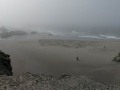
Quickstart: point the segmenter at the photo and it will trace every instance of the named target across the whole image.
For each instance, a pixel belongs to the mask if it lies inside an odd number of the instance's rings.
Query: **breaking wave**
[[[79,35],[78,37],[84,38],[88,38],[101,39],[120,39],[120,37],[109,35],[105,35],[99,34],[98,36],[90,35],[84,35],[86,36]]]

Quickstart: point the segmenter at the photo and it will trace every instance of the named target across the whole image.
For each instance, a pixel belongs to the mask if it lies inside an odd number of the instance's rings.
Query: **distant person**
[[[76,57],[76,60],[79,61],[79,57]]]
[[[104,49],[106,49],[106,46],[104,46]]]

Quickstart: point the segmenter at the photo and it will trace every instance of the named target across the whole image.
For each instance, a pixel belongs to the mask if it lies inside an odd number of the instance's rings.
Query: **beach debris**
[[[69,75],[65,73],[61,76],[60,77],[59,79],[63,79],[70,78],[72,76],[70,75]]]
[[[120,62],[120,51],[117,56],[113,58],[113,61],[116,62]]]

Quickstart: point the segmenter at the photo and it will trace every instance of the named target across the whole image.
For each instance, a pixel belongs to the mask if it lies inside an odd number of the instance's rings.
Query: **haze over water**
[[[113,63],[112,60],[117,54],[120,50],[120,41],[119,43],[120,35],[120,0],[0,0],[0,41],[0,49],[6,53],[10,54],[12,62],[13,71],[15,75],[25,72],[29,72],[37,74],[45,73],[44,74],[60,75],[64,73],[72,74],[77,75],[82,75],[84,74],[94,78],[96,80],[106,83],[115,84],[119,84],[120,78],[120,74],[119,70],[120,66],[118,63]],[[76,61],[76,58],[79,58],[79,61]]]

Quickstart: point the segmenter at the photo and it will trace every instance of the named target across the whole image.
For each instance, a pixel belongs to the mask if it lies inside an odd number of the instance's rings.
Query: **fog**
[[[119,43],[120,37],[120,0],[0,0],[0,50],[10,55],[14,75],[20,74],[26,72],[30,72],[36,74],[40,74],[42,73],[50,75],[60,75],[64,73],[75,75],[86,75],[92,77],[101,82],[108,84],[118,84],[120,81],[120,73],[119,71],[120,65],[112,62],[113,58],[119,59],[117,62],[120,62],[120,55],[116,57],[120,51],[120,41]]]
[[[120,4],[119,6],[120,1],[118,0],[0,0],[0,24],[2,25],[22,27],[25,26],[44,26],[42,25],[51,26],[72,26],[70,25],[74,26],[93,27],[98,27],[96,26],[103,27],[119,27],[120,25],[120,10],[119,12]]]

